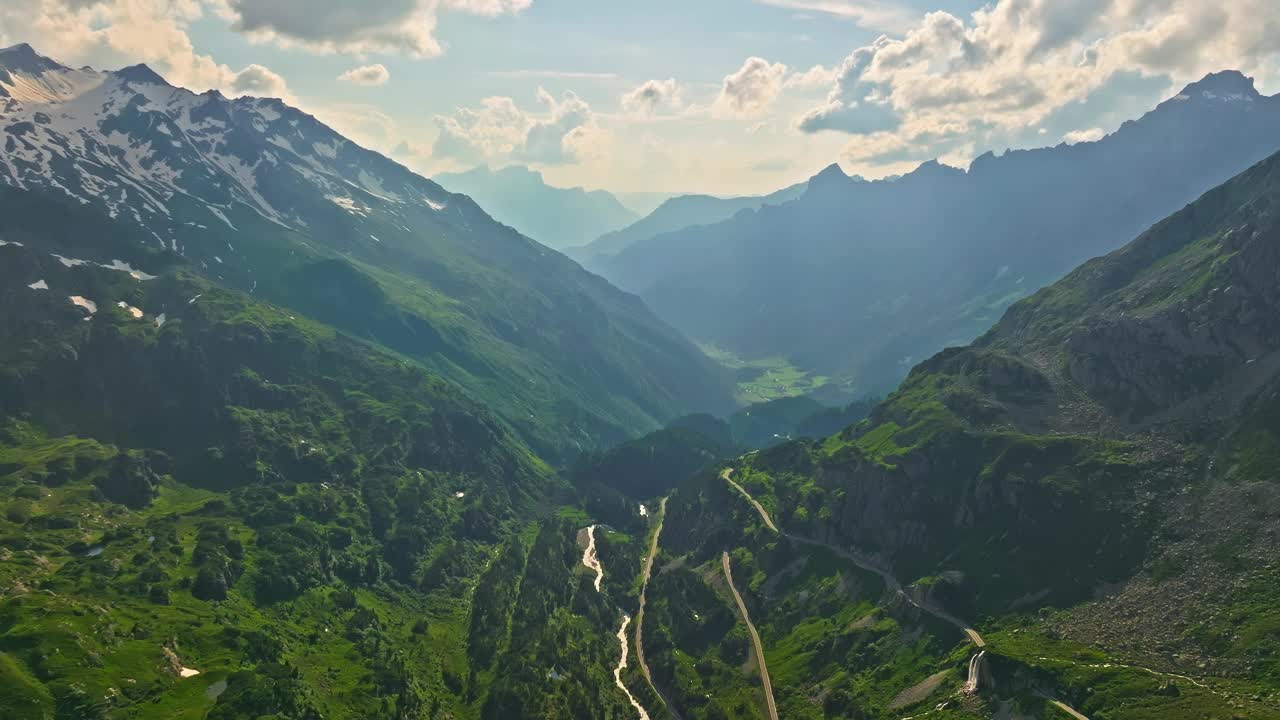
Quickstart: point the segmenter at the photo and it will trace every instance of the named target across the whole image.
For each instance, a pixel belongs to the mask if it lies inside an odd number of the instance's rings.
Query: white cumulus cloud
[[[746,116],[756,115],[766,110],[778,96],[782,89],[784,79],[787,73],[787,65],[780,63],[772,63],[760,57],[749,57],[738,70],[724,78],[719,96],[716,102],[716,108],[722,112],[733,115]]]
[[[230,87],[234,94],[250,95],[264,97],[286,98],[289,94],[286,82],[282,76],[261,65],[251,64],[234,76],[230,83]]]
[[[353,68],[344,72],[336,78],[340,81],[365,86],[378,86],[385,85],[390,79],[390,73],[384,65],[379,63]]]
[[[883,36],[849,54],[839,68],[825,100],[797,118],[796,127],[805,132],[836,131],[855,136],[846,155],[851,161],[885,158],[903,159],[911,152],[942,155],[974,142],[989,143],[1025,132],[1031,134],[1057,112],[1102,91],[1120,76],[1146,77],[1175,86],[1216,70],[1232,68],[1263,75],[1274,68],[1280,48],[1280,17],[1273,0],[1238,0],[1228,3],[1193,0],[998,0],[964,17],[941,11],[929,13],[898,37]],[[1097,135],[1093,128],[1073,136],[1080,139]]]
[[[431,155],[438,160],[453,160],[464,165],[484,161],[516,161],[545,165],[555,165],[575,162],[584,157],[597,154],[609,141],[608,132],[597,124],[595,115],[588,103],[572,92],[565,92],[558,98],[540,87],[536,96],[544,111],[538,113],[525,112],[511,97],[492,97],[484,99],[478,108],[460,108],[451,116],[437,116],[436,123],[440,131]]]
[[[677,107],[680,103],[680,89],[677,82],[673,77],[666,80],[649,80],[624,94],[621,99],[621,104],[624,110],[644,115],[654,115],[664,107],[671,108]]]
[[[815,65],[805,72],[794,72],[787,77],[783,84],[786,89],[809,89],[829,87],[836,77],[836,70],[827,68],[821,65]]]
[[[1070,144],[1074,144],[1082,142],[1091,142],[1099,140],[1104,137],[1106,133],[1103,129],[1095,127],[1087,129],[1071,131],[1066,133],[1063,137],[1064,142]]]
[[[584,128],[594,125],[593,114],[588,104],[572,92],[566,92],[559,100],[540,87],[537,94],[538,99],[547,109],[547,115],[533,121],[525,135],[524,144],[517,154],[520,159],[530,162],[545,164],[559,164],[574,161],[578,155],[577,149],[581,143],[591,143],[586,138]]]
[[[533,0],[382,0],[370,3],[352,3],[346,0],[225,0],[225,14],[231,19],[233,28],[257,40],[271,41],[286,47],[299,46],[320,52],[364,53],[377,52],[403,53],[419,57],[434,57],[443,53],[443,48],[436,36],[439,12],[449,10],[487,16],[517,13],[531,6]]]

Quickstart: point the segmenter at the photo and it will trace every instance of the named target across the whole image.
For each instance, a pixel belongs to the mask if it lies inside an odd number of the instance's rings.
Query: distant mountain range
[[[520,166],[509,166],[496,171],[482,166],[462,173],[437,175],[434,179],[447,189],[470,196],[502,222],[549,247],[559,250],[588,243],[603,234],[625,226],[637,219],[638,215],[624,206],[615,196],[604,190],[588,191],[581,188],[558,188],[547,184],[539,172]]]
[[[863,421],[817,443],[806,439],[726,460],[694,474],[666,503],[661,538],[663,581],[649,588],[647,606],[681,610],[652,612],[643,632],[651,675],[685,717],[768,717],[736,710],[737,699],[761,685],[740,671],[744,638],[704,579],[727,559],[753,575],[750,612],[767,644],[779,717],[900,718],[934,715],[959,720],[1018,716],[1192,720],[1216,713],[1258,720],[1276,718],[1274,666],[1262,660],[1277,648],[1276,627],[1280,434],[1280,153],[1261,162],[1161,221],[1116,252],[1088,261],[1052,285],[1017,303],[977,342],[937,353],[913,368],[905,381]],[[647,462],[673,464],[693,456],[687,446],[655,434]]]
[[[614,196],[626,207],[637,215],[642,217],[651,213],[665,201],[679,194],[672,192],[645,191],[636,192],[614,191]]]
[[[348,140],[307,114],[274,99],[227,98],[215,91],[198,94],[170,85],[143,64],[112,72],[64,67],[23,44],[0,51],[0,237],[66,257],[109,265],[116,260],[155,275],[186,268],[401,354],[457,383],[500,415],[550,458],[612,443],[693,410],[729,407],[728,378],[685,338],[654,317],[644,305],[561,255],[494,221],[478,204]],[[607,201],[618,212],[617,226],[635,217]]]
[[[1236,73],[1211,76],[1100,143],[981,157],[967,173],[930,162],[908,176],[869,184],[829,167],[786,203],[737,210],[731,219],[643,239],[608,261],[642,260],[633,277],[691,303],[689,320],[748,343],[750,323],[769,330],[763,341],[869,375],[877,360],[972,331],[983,316],[1013,302],[975,341],[929,354],[885,400],[824,409],[811,397],[781,397],[719,418],[692,408],[729,414],[731,377],[631,295],[486,214],[476,203],[365,149],[281,101],[190,94],[140,65],[115,72],[67,68],[19,45],[0,52],[0,718],[483,720],[820,718],[1277,720],[1280,680],[1280,153],[1273,153],[1099,257],[1068,267],[1244,158],[1275,135],[1277,106]],[[793,368],[775,358],[736,363],[739,377],[763,370],[780,391],[795,386]],[[1016,302],[1039,277],[1066,275]],[[685,255],[695,276],[672,272]]]
[[[1260,96],[1249,77],[1230,71],[1209,75],[1100,141],[980,156],[966,172],[930,161],[905,176],[873,182],[850,178],[834,165],[810,180],[802,196],[790,202],[742,211],[724,222],[681,229],[638,241],[614,255],[595,255],[589,265],[624,289],[639,293],[663,317],[693,337],[744,355],[785,355],[802,368],[844,380],[847,391],[856,394],[889,390],[915,362],[943,347],[968,342],[993,323],[1012,302],[1053,281],[1079,262],[1115,248],[1161,218],[1280,147],[1280,98]]]
[[[604,234],[585,246],[565,251],[590,269],[628,248],[658,235],[694,226],[714,224],[730,218],[742,210],[754,210],[766,205],[777,205],[800,196],[807,184],[800,183],[764,196],[755,196],[724,198],[706,195],[680,195],[666,200],[651,213],[624,228]]]

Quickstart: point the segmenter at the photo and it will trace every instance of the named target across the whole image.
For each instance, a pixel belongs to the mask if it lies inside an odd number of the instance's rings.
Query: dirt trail
[[[1093,669],[1104,669],[1119,668],[1136,671],[1145,672],[1154,676],[1170,678],[1184,681],[1199,688],[1219,697],[1230,697],[1211,686],[1192,677],[1180,674],[1158,671],[1147,667],[1119,662],[1095,663],[1082,663],[1066,660],[1066,661],[1081,667],[1085,667]],[[1036,659],[1043,661],[1064,661],[1060,658],[1054,659],[1041,656]],[[1042,695],[1047,700],[1054,700],[1049,695]]]
[[[973,644],[979,648],[984,648],[986,644],[979,632],[971,626],[945,611],[926,603],[918,602],[905,592],[898,580],[888,571],[869,560],[849,551],[824,542],[809,538],[793,535],[779,529],[763,506],[757,501],[739,484],[731,478],[732,468],[727,468],[721,472],[721,478],[725,480],[753,505],[766,526],[781,535],[801,544],[822,547],[849,561],[860,568],[876,574],[882,578],[890,592],[901,596],[908,602],[925,612],[960,629]]]
[[[665,518],[666,507],[668,498],[664,497],[660,502],[655,528],[645,562],[642,578],[642,588],[640,593],[636,618],[635,639],[637,662],[643,676],[672,716],[678,720],[682,718],[667,697],[655,684],[644,655],[643,642],[643,625],[648,585],[659,544],[659,539]]]
[[[1098,669],[1105,669],[1115,667],[1145,672],[1152,675],[1167,677],[1183,680],[1201,689],[1206,690],[1215,695],[1223,696],[1223,694],[1206,684],[1191,677],[1184,675],[1159,671],[1142,666],[1116,662],[1110,662],[1106,663],[1099,663],[1085,664],[1086,667]],[[1039,658],[1042,660],[1047,660],[1047,658]]]
[[[932,675],[916,685],[902,691],[890,701],[887,709],[892,711],[918,703],[926,698],[936,690],[946,678],[952,674],[954,670],[946,669]]]
[[[725,551],[722,555],[722,566],[730,590],[737,604],[739,611],[751,637],[763,687],[768,711],[771,720],[779,719],[773,694],[771,682],[763,650],[762,642],[756,629],[749,616],[745,603],[734,585],[731,572],[730,555]]]

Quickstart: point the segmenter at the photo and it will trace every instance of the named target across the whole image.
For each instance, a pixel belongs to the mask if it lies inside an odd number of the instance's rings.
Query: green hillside
[[[654,616],[655,671],[677,695],[688,693],[688,717],[757,716],[759,691],[751,672],[737,669],[749,656],[716,572],[721,551],[732,553],[764,641],[778,703],[788,717],[896,717],[941,706],[938,717],[988,717],[1004,708],[1054,718],[1047,697],[1063,702],[1090,718],[1280,718],[1275,686],[1275,519],[1280,516],[1273,458],[1280,331],[1275,275],[1280,265],[1280,157],[1273,157],[1162,222],[1121,250],[1086,264],[1060,282],[1014,306],[996,327],[970,347],[945,350],[923,364],[864,421],[826,440],[795,442],[735,459],[732,474],[787,536],[771,531],[744,497],[712,470],[679,490],[669,505],[654,606],[674,609]],[[939,618],[963,618],[979,630],[986,643],[980,693],[960,693],[975,648]],[[741,689],[703,697],[691,679],[710,673]],[[854,559],[892,575],[907,594],[860,570]],[[693,620],[675,608],[697,607]]]
[[[567,675],[560,690],[539,696],[594,717],[615,717],[623,700],[606,693],[608,659],[617,652],[605,621],[600,626],[564,612],[602,601],[576,580],[575,529],[549,516],[547,501],[566,487],[510,430],[450,383],[367,343],[183,271],[140,282],[124,272],[89,266],[70,267],[39,250],[8,244],[0,248],[0,532],[0,694],[15,718],[457,717],[512,717],[500,707],[528,682],[494,670],[525,656],[544,634],[596,658]],[[483,607],[502,621],[528,624],[508,648],[487,645],[491,627],[472,628]],[[500,600],[494,584],[518,588],[520,602]],[[94,298],[96,313],[72,304],[70,294]],[[514,553],[518,560],[503,573],[491,571]]]

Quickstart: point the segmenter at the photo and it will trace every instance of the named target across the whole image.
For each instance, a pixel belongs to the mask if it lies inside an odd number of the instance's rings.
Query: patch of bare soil
[[[948,669],[935,673],[916,685],[902,691],[888,704],[888,709],[894,710],[918,703],[930,696],[942,683],[952,671]]]

